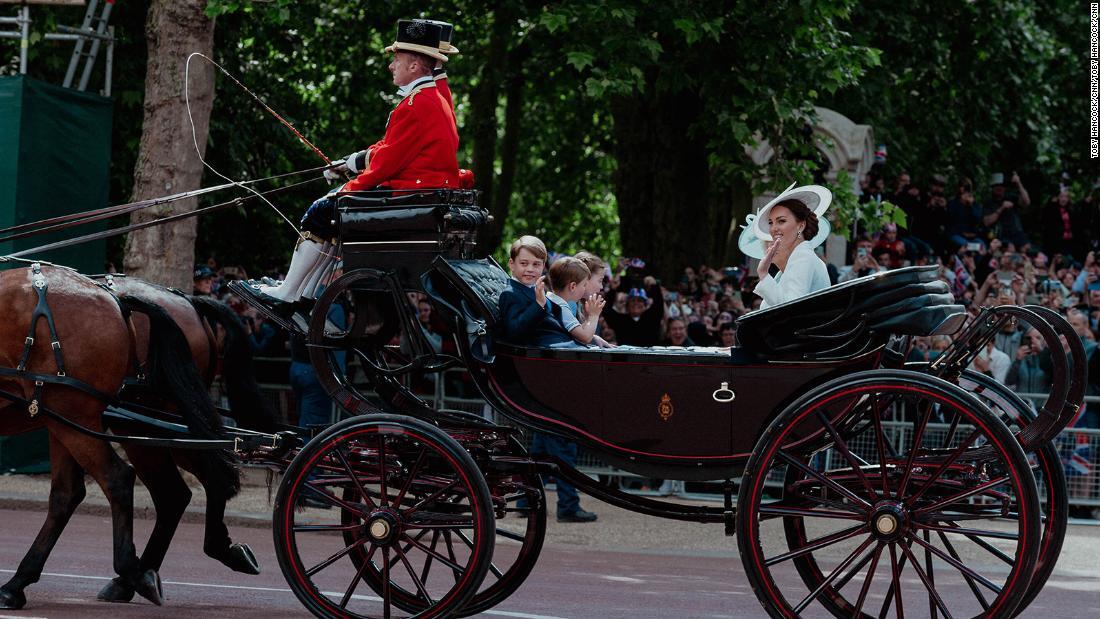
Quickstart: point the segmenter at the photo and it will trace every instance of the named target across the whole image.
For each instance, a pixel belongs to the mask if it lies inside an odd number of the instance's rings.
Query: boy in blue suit
[[[546,246],[536,237],[527,235],[519,238],[512,244],[508,263],[511,273],[510,288],[501,293],[499,300],[499,309],[501,317],[499,339],[515,344],[547,347],[574,346],[573,339],[564,326],[560,307],[554,303],[548,302],[546,280],[543,274],[547,258]]]

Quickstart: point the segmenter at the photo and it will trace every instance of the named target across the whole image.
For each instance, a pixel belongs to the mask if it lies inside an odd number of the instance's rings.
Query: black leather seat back
[[[411,289],[420,289],[420,277],[438,256],[461,259],[477,255],[477,230],[489,220],[488,213],[476,205],[476,191],[426,190],[417,192],[380,191],[339,194],[337,198],[337,224],[345,270],[369,268],[396,273],[404,286]]]
[[[825,289],[793,301],[748,314],[738,319],[738,337],[742,346],[761,357],[776,359],[818,360],[842,358],[857,355],[882,344],[892,335],[928,335],[954,333],[965,319],[965,308],[956,304],[947,284],[938,279],[938,267],[907,267],[873,275]]]

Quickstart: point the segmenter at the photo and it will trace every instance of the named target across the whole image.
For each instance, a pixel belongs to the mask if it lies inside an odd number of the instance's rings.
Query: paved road
[[[714,550],[614,552],[551,542],[527,584],[507,602],[484,616],[492,617],[542,618],[760,617],[764,614],[747,584],[739,561],[729,550],[732,545],[717,536]],[[184,616],[271,619],[306,615],[287,588],[275,561],[269,529],[234,527],[235,539],[251,544],[266,571],[255,578],[233,573],[201,555],[201,525],[184,524],[162,572],[169,604],[159,609],[143,601],[121,605],[94,602],[95,595],[110,574],[109,522],[106,516],[77,515],[62,537],[41,581],[28,589],[29,606],[19,613],[0,611],[0,617],[86,618],[173,617]],[[1100,569],[1058,574],[1024,616],[1045,617],[1100,617]],[[35,512],[0,510],[0,573],[10,574],[39,526],[42,515]],[[1100,536],[1100,528],[1082,526],[1076,534],[1090,540]],[[138,520],[135,524],[141,541],[148,533],[151,522]],[[1067,552],[1074,552],[1071,538]],[[966,594],[950,590],[947,595]]]

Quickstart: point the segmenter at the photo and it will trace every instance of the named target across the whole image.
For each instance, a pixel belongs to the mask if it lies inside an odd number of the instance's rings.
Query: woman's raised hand
[[[760,261],[757,270],[758,278],[762,280],[769,275],[769,269],[780,246],[782,240],[782,236],[777,236],[769,246]]]

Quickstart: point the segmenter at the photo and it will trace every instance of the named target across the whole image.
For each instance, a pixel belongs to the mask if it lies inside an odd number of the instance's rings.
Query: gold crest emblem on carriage
[[[674,410],[669,394],[664,393],[658,406],[658,413],[662,421],[667,421],[674,414]]]

